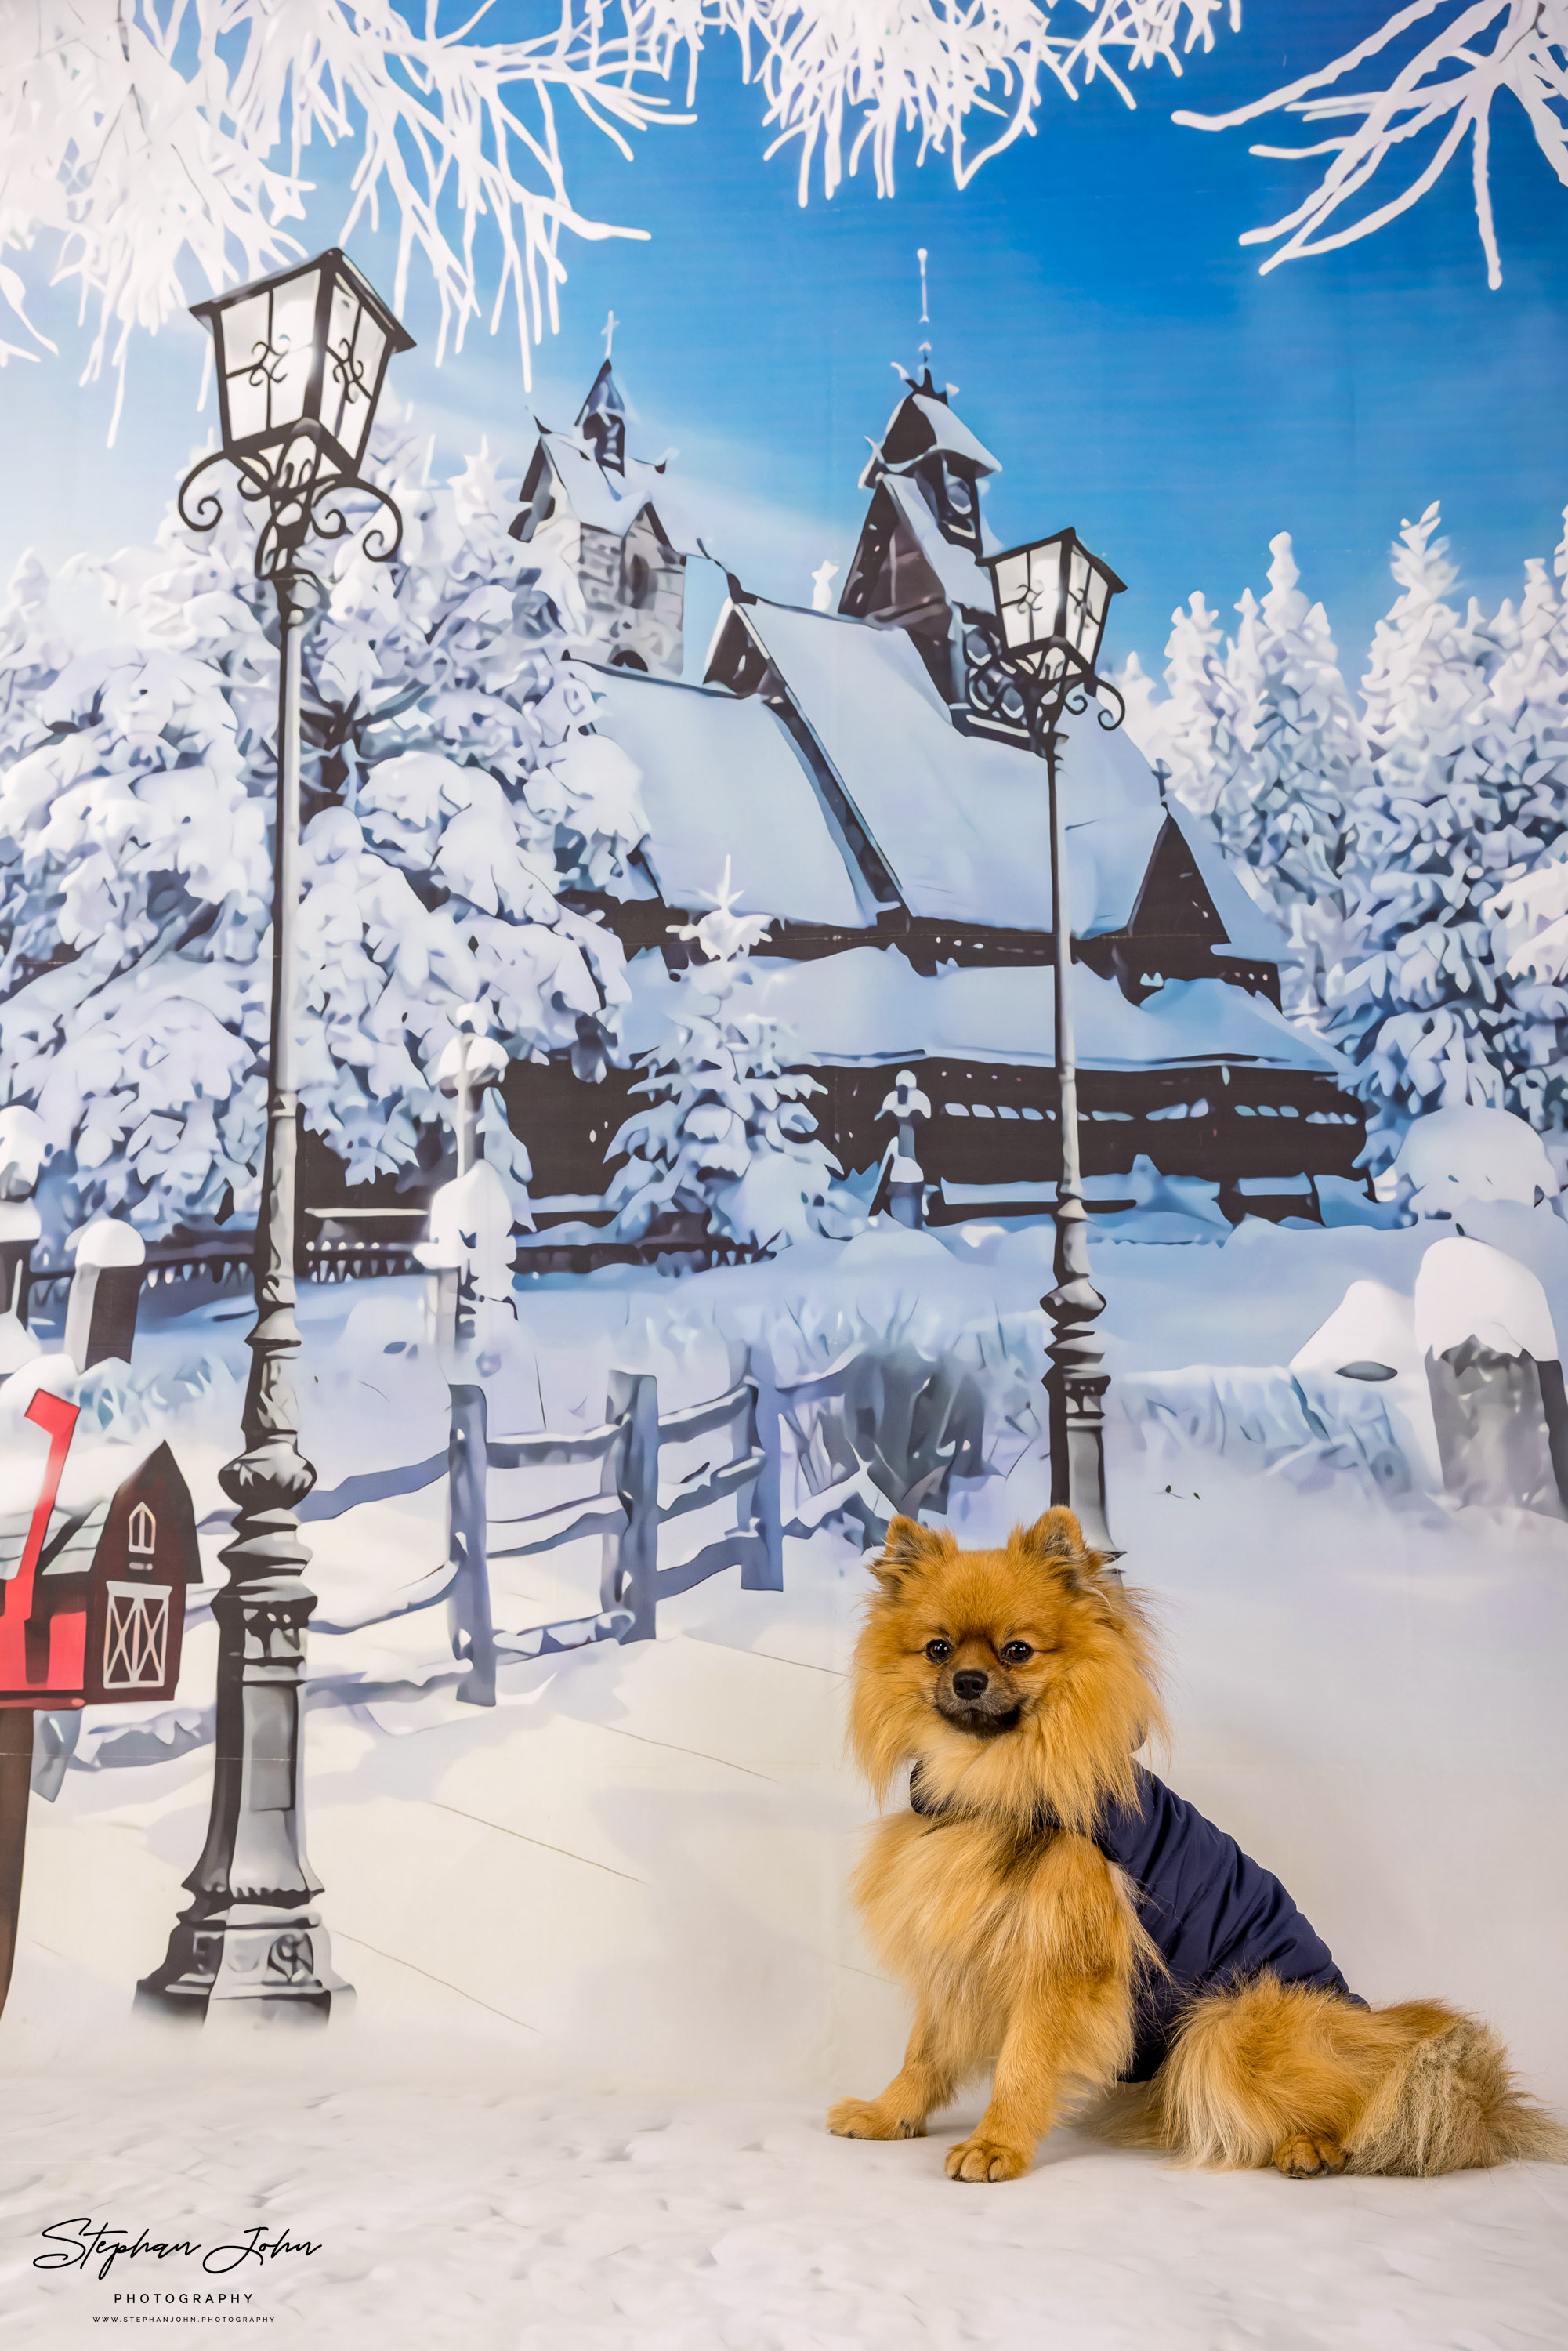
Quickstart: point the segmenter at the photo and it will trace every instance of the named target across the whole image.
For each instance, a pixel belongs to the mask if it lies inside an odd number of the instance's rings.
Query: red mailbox
[[[172,1698],[177,1684],[187,1585],[201,1579],[199,1554],[190,1494],[167,1444],[160,1445],[111,1492],[75,1517],[58,1512],[56,1499],[79,1407],[40,1388],[27,1407],[26,1417],[48,1432],[51,1441],[45,1478],[13,1574],[0,1573],[0,1708],[50,1710]],[[0,1572],[11,1567],[0,1534]]]
[[[5,2003],[15,1948],[28,1805],[34,1712],[172,1698],[178,1677],[187,1586],[201,1575],[191,1497],[167,1444],[160,1444],[110,1492],[76,1514],[57,1508],[59,1486],[80,1407],[40,1387],[25,1416],[48,1434],[50,1444],[42,1486],[25,1531],[11,1541],[0,1529],[0,2011]]]

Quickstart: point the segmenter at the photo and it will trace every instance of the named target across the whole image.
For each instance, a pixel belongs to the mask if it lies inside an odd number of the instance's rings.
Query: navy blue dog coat
[[[1330,1991],[1361,2007],[1322,1942],[1276,1877],[1245,1855],[1234,1841],[1147,1771],[1136,1766],[1140,1802],[1134,1807],[1111,1807],[1096,1828],[1092,1841],[1137,1889],[1140,1920],[1168,1971],[1147,1981],[1140,1991],[1135,2022],[1136,2050],[1124,2079],[1146,2082],[1166,2056],[1178,2013],[1195,1993],[1233,1988],[1269,1970],[1281,1981]],[[912,1775],[910,1797],[915,1811],[939,1817],[944,1808],[921,1802],[917,1771]]]

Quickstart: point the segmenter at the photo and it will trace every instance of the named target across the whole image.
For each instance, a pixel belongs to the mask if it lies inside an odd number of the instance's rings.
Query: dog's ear
[[[915,1520],[901,1514],[893,1519],[880,1553],[868,1553],[865,1563],[889,1598],[897,1598],[911,1582],[942,1552],[944,1540],[936,1531],[924,1529]]]
[[[1084,1590],[1096,1579],[1102,1563],[1099,1555],[1087,1548],[1079,1520],[1070,1509],[1056,1506],[1046,1512],[1031,1528],[1015,1530],[1014,1541],[1027,1555],[1056,1572],[1071,1592]]]

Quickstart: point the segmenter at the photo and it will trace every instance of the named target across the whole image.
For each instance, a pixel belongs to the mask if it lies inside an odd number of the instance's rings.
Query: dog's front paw
[[[1033,2150],[1010,2147],[977,2135],[949,2148],[946,2160],[947,2178],[970,2182],[1001,2181],[1019,2178],[1030,2169]]]
[[[1324,2133],[1300,2133],[1287,2139],[1276,2150],[1272,2159],[1276,2168],[1287,2178],[1301,2179],[1337,2175],[1345,2169],[1347,2159],[1345,2149],[1337,2139]]]
[[[827,2127],[834,2135],[861,2139],[883,2141],[907,2139],[924,2136],[925,2123],[920,2119],[901,2116],[889,2110],[883,2102],[842,2099],[831,2107]]]

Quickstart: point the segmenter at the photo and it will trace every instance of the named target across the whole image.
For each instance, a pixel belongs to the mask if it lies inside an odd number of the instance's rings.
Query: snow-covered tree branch
[[[1347,121],[1351,126],[1320,141],[1293,147],[1255,146],[1254,154],[1279,159],[1329,159],[1312,193],[1278,221],[1246,234],[1243,244],[1279,244],[1262,266],[1266,272],[1286,260],[1323,254],[1367,236],[1413,207],[1432,188],[1469,139],[1476,213],[1491,287],[1500,287],[1502,274],[1489,185],[1492,104],[1505,91],[1518,99],[1543,155],[1561,182],[1568,181],[1568,0],[1412,0],[1354,49],[1292,83],[1230,113],[1211,117],[1180,111],[1176,121],[1211,131],[1239,126],[1279,112],[1300,117],[1306,125]],[[1341,85],[1374,62],[1419,27],[1428,28],[1382,87],[1346,89]]]
[[[946,154],[959,183],[1030,126],[1046,77],[1070,92],[1102,73],[1126,94],[1123,72],[1211,45],[1216,18],[1237,20],[1237,0],[563,0],[551,29],[528,40],[480,41],[477,15],[404,10],[392,0],[37,0],[0,9],[0,254],[40,253],[53,282],[74,283],[94,325],[86,376],[124,365],[133,329],[155,330],[193,296],[282,266],[302,250],[287,225],[306,217],[308,148],[355,146],[351,197],[339,237],[389,206],[399,229],[393,307],[403,308],[414,259],[427,266],[440,301],[440,350],[487,309],[492,326],[515,310],[528,381],[529,343],[557,325],[563,230],[589,238],[644,234],[581,213],[570,197],[558,113],[565,106],[629,154],[631,134],[692,117],[674,110],[671,91],[684,77],[689,103],[706,39],[732,34],[780,144],[799,143],[802,202],[819,162],[828,194],[869,147],[881,191],[891,193],[898,135],[914,133],[920,155]],[[0,298],[32,342],[0,341],[0,358],[36,358],[46,340],[27,321],[24,277],[0,265]],[[967,118],[977,110],[993,127],[979,146],[967,144]]]
[[[1240,0],[645,0],[648,29],[660,18],[668,66],[684,47],[688,63],[687,99],[695,99],[697,61],[707,33],[728,32],[740,41],[745,73],[767,96],[767,123],[777,133],[767,153],[797,145],[800,201],[806,203],[816,170],[829,196],[869,150],[879,194],[894,192],[895,149],[903,133],[915,139],[917,162],[933,154],[947,157],[960,188],[989,160],[1030,130],[1049,81],[1069,97],[1101,74],[1132,104],[1124,74],[1162,63],[1179,75],[1184,53],[1212,47],[1216,20],[1239,26]],[[986,136],[971,145],[967,128],[974,111],[986,119]]]
[[[74,283],[92,328],[87,377],[110,360],[121,379],[133,329],[154,330],[193,297],[282,266],[302,249],[288,226],[307,214],[307,150],[349,146],[355,157],[341,239],[388,207],[398,230],[393,305],[403,308],[414,261],[428,268],[439,303],[438,356],[477,317],[516,314],[527,381],[530,344],[559,323],[562,231],[591,238],[643,234],[580,211],[570,193],[559,110],[581,116],[628,155],[633,133],[692,119],[699,67],[712,42],[734,38],[744,76],[762,91],[772,153],[794,147],[802,204],[817,183],[828,196],[869,157],[879,193],[892,194],[901,138],[920,162],[945,157],[959,186],[1029,131],[1051,91],[1069,98],[1103,78],[1131,105],[1130,76],[1212,48],[1218,29],[1240,26],[1240,0],[562,0],[549,29],[525,40],[483,41],[481,17],[392,0],[34,0],[0,8],[0,256],[38,255],[52,282]],[[1414,0],[1347,55],[1230,114],[1176,118],[1212,131],[1281,112],[1352,126],[1314,145],[1256,152],[1331,158],[1317,189],[1284,218],[1242,241],[1279,244],[1265,266],[1352,242],[1410,209],[1469,137],[1477,207],[1492,283],[1501,277],[1487,179],[1491,102],[1511,90],[1559,178],[1568,182],[1568,0]],[[27,319],[28,273],[0,260],[0,301],[27,340],[0,341],[0,364],[53,348]],[[1437,18],[1383,89],[1347,92],[1343,80]],[[1381,204],[1367,195],[1373,182],[1408,161],[1405,184]]]
[[[627,135],[670,113],[647,5],[609,10],[596,0],[563,6],[554,29],[537,39],[482,44],[472,14],[443,31],[434,0],[417,26],[390,0],[34,0],[0,9],[0,142],[7,160],[0,194],[0,252],[30,251],[41,239],[54,280],[76,282],[84,313],[97,312],[88,376],[110,356],[121,371],[133,329],[155,329],[193,298],[181,269],[193,264],[206,291],[279,267],[302,250],[286,225],[302,219],[312,183],[302,175],[308,147],[358,142],[344,239],[386,199],[399,225],[393,306],[402,308],[413,257],[426,264],[439,296],[442,347],[486,307],[480,285],[492,277],[491,322],[514,305],[528,371],[528,343],[556,324],[562,229],[591,237],[642,234],[580,216],[569,195],[556,111],[565,104],[629,152]],[[4,271],[0,293],[23,320],[21,282]]]

